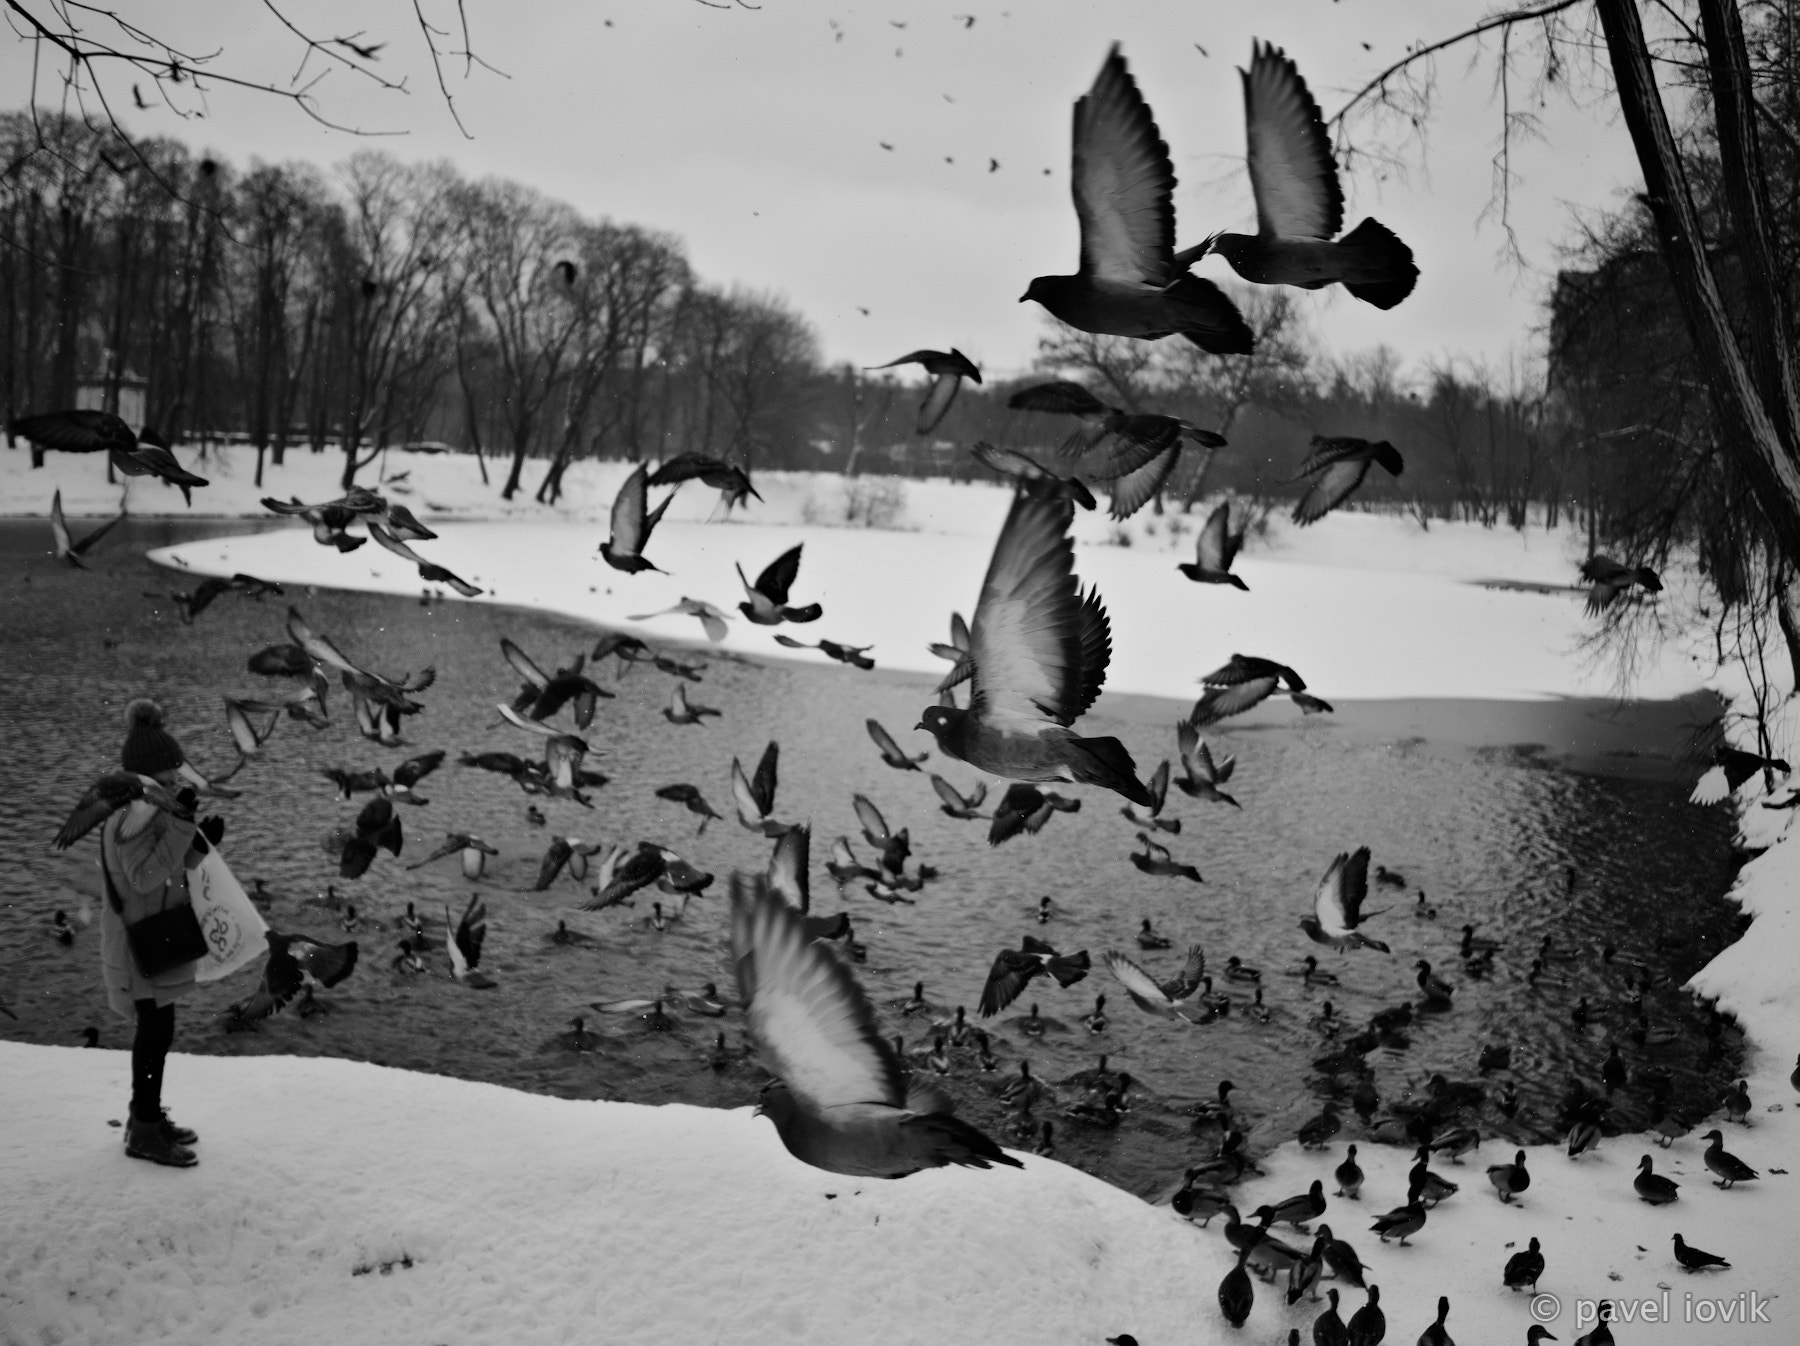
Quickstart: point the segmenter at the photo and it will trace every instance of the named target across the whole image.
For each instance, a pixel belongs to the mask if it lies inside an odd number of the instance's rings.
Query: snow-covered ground
[[[895,1183],[855,1182],[797,1164],[751,1113],[559,1100],[331,1059],[174,1057],[168,1091],[179,1120],[203,1132],[200,1167],[179,1173],[125,1160],[117,1144],[127,1091],[128,1054],[0,1043],[0,1204],[9,1216],[0,1251],[0,1346],[45,1342],[484,1342],[1090,1342],[1128,1331],[1146,1346],[1305,1337],[1318,1305],[1288,1308],[1264,1286],[1242,1334],[1223,1323],[1214,1293],[1231,1262],[1222,1238],[1055,1162],[1027,1158],[1024,1171],[924,1173]],[[1490,1143],[1450,1175],[1465,1183],[1406,1248],[1378,1244],[1368,1218],[1403,1201],[1408,1155],[1363,1144],[1364,1199],[1330,1202],[1324,1220],[1359,1250],[1381,1292],[1392,1342],[1414,1341],[1448,1294],[1450,1335],[1460,1342],[1521,1342],[1533,1320],[1530,1296],[1501,1288],[1500,1266],[1535,1235],[1549,1263],[1541,1288],[1560,1302],[1546,1325],[1565,1343],[1591,1328],[1583,1301],[1632,1306],[1613,1327],[1618,1342],[1791,1343],[1800,1339],[1800,1296],[1784,1289],[1800,1251],[1800,1216],[1787,1172],[1800,1154],[1800,1099],[1787,1080],[1800,1047],[1800,844],[1779,837],[1793,815],[1748,807],[1746,839],[1771,848],[1741,871],[1735,894],[1756,921],[1693,983],[1740,1016],[1750,1042],[1751,1126],[1725,1126],[1729,1148],[1765,1175],[1728,1192],[1710,1186],[1697,1133],[1660,1152],[1643,1138],[1617,1137],[1576,1162],[1552,1146],[1528,1152],[1533,1185],[1512,1207],[1495,1200],[1482,1169],[1508,1157]],[[1580,539],[1336,515],[1304,533],[1278,525],[1239,562],[1251,594],[1190,586],[1173,573],[1166,520],[1134,520],[1131,547],[1110,546],[1111,524],[1085,516],[1077,572],[1099,585],[1114,616],[1114,688],[1188,697],[1194,674],[1238,649],[1295,663],[1325,697],[1536,697],[1608,690],[1572,658],[1582,622],[1575,598],[1477,589],[1467,579],[1568,580]],[[688,485],[648,553],[677,575],[625,578],[591,559],[621,467],[573,472],[565,508],[520,507],[503,525],[451,524],[422,552],[515,602],[610,622],[691,595],[723,605],[737,599],[732,561],[758,568],[795,539],[808,542],[795,601],[822,600],[828,616],[806,633],[876,646],[884,665],[942,670],[923,650],[954,606],[968,614],[1007,498],[1001,491],[907,482],[898,530],[841,529],[843,482],[766,473],[744,524],[706,524],[716,493]],[[295,530],[169,549],[196,574],[243,570],[282,581],[415,592],[418,581],[372,545],[342,557]],[[115,509],[97,464],[51,455],[51,469],[27,474],[20,455],[0,453],[0,506],[40,514],[58,480],[71,515]],[[431,522],[501,516],[465,459],[396,461],[409,505]],[[206,511],[255,513],[258,493],[330,498],[336,461],[301,456],[257,493],[239,456],[207,465]],[[1342,1160],[1342,1142],[1319,1154],[1286,1147],[1263,1160],[1269,1175],[1239,1189],[1242,1208],[1300,1191]],[[1644,696],[1684,692],[1708,680],[1685,656],[1668,652],[1637,685]],[[1635,1199],[1630,1182],[1641,1153],[1683,1185],[1680,1202],[1654,1210]],[[1671,1233],[1732,1260],[1732,1270],[1689,1276],[1672,1259]],[[736,621],[729,645],[767,655],[770,635]],[[694,636],[692,618],[645,622],[646,633]]]

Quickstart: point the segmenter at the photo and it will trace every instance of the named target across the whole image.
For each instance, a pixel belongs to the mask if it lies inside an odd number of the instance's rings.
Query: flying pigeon
[[[873,645],[851,646],[825,639],[812,643],[802,642],[778,632],[774,638],[778,644],[795,649],[817,649],[834,660],[865,671],[873,669],[876,665],[875,660],[866,653]]]
[[[1649,567],[1628,567],[1602,554],[1595,554],[1583,562],[1580,574],[1591,586],[1586,605],[1588,616],[1597,615],[1609,609],[1615,601],[1636,585],[1651,593],[1662,591],[1663,586],[1657,572]]]
[[[929,752],[913,756],[906,754],[883,726],[873,717],[866,720],[866,731],[877,747],[884,762],[893,769],[915,771],[919,770],[918,764],[929,758]]]
[[[246,999],[229,1007],[227,1014],[235,1023],[248,1024],[273,1016],[288,1005],[303,990],[311,987],[330,988],[344,981],[356,967],[358,943],[328,944],[302,935],[281,933],[271,929],[264,932],[269,954],[260,986]]]
[[[119,771],[100,776],[83,794],[52,842],[55,849],[66,849],[117,811],[140,800],[183,821],[192,821],[193,809],[179,800],[176,794],[152,779],[129,772]]]
[[[58,488],[53,494],[50,518],[55,558],[71,568],[85,569],[82,559],[102,538],[126,516],[123,512],[96,528],[77,542],[73,539],[64,517]]]
[[[1136,834],[1140,843],[1144,848],[1144,854],[1133,853],[1130,858],[1133,865],[1142,872],[1153,876],[1184,878],[1196,883],[1204,883],[1203,878],[1196,867],[1187,863],[1173,861],[1170,850],[1151,839],[1147,833],[1141,831]]]
[[[966,796],[941,777],[933,773],[930,778],[934,791],[940,799],[942,812],[951,817],[966,820],[978,820],[985,816],[978,811],[987,797],[987,785],[981,782]]]
[[[919,408],[916,431],[920,435],[930,434],[946,415],[965,377],[979,385],[982,381],[979,369],[959,351],[953,347],[949,352],[918,350],[882,365],[869,368],[884,369],[910,363],[918,363],[933,379]]]
[[[1036,300],[1056,317],[1084,332],[1157,340],[1178,333],[1212,354],[1249,353],[1254,337],[1231,301],[1213,283],[1191,276],[1175,257],[1173,193],[1176,180],[1165,144],[1115,42],[1089,92],[1074,104],[1072,191],[1081,234],[1080,261],[1075,275],[1034,277],[1021,300]]]
[[[476,990],[493,989],[498,984],[478,969],[487,930],[487,914],[484,899],[477,892],[471,898],[460,921],[451,926],[449,907],[445,906],[446,930],[446,951],[450,961],[452,978],[460,984]]]
[[[1244,533],[1230,531],[1229,502],[1222,502],[1212,511],[1197,537],[1195,562],[1178,564],[1177,569],[1191,581],[1209,584],[1227,584],[1248,592],[1248,586],[1241,578],[1231,573],[1231,567],[1244,542]]]
[[[1061,955],[1048,944],[1031,936],[1024,936],[1019,950],[1002,950],[996,957],[983,987],[977,1013],[983,1017],[992,1017],[1014,1002],[1036,976],[1047,974],[1052,976],[1060,986],[1066,988],[1084,979],[1091,965],[1089,955],[1085,950],[1069,955]]]
[[[797,576],[803,544],[796,544],[763,570],[753,586],[745,576],[741,564],[735,566],[749,598],[737,606],[747,619],[758,625],[777,625],[782,622],[807,623],[817,620],[822,614],[822,608],[817,602],[798,607],[787,606],[789,591]]]
[[[1073,573],[1072,504],[1028,484],[1017,491],[997,541],[976,610],[968,659],[972,667],[970,707],[927,706],[918,725],[932,733],[943,753],[1005,779],[1024,782],[1072,781],[1103,786],[1147,806],[1151,800],[1124,745],[1116,737],[1078,737],[1068,728],[1099,696],[1111,651],[1110,624],[1097,592],[1081,593]]]
[[[447,584],[465,599],[481,595],[485,590],[461,578],[442,566],[429,561],[417,554],[410,546],[374,519],[366,521],[367,532],[379,545],[416,566],[420,578],[429,583]]]
[[[1368,894],[1369,847],[1362,847],[1351,853],[1340,853],[1328,868],[1316,891],[1314,915],[1300,918],[1299,925],[1312,941],[1343,951],[1361,946],[1385,953],[1392,951],[1388,945],[1364,935],[1358,928],[1368,916],[1380,913],[1364,913],[1361,908]]]
[[[473,880],[481,877],[484,872],[487,857],[500,854],[497,849],[472,834],[452,832],[446,834],[445,840],[429,855],[407,866],[408,869],[417,869],[452,854],[460,854],[463,877]]]
[[[1041,831],[1056,812],[1079,812],[1081,801],[1038,789],[1031,784],[1015,783],[1003,795],[994,812],[988,835],[989,846],[997,846],[1024,832],[1034,835]]]
[[[776,822],[772,819],[777,783],[779,744],[772,739],[765,748],[753,775],[746,775],[740,761],[734,757],[732,763],[732,792],[738,820],[748,830],[772,837],[778,837],[790,830],[787,825]]]
[[[759,1113],[772,1121],[785,1148],[798,1160],[825,1170],[856,1177],[902,1177],[925,1168],[953,1164],[983,1168],[997,1164],[1023,1167],[979,1131],[951,1115],[952,1103],[937,1090],[918,1084],[908,1087],[901,1062],[879,1030],[872,1005],[843,962],[806,936],[802,915],[770,892],[762,881],[738,875],[732,885],[732,950],[739,988],[750,1030],[777,1080],[763,1091]]]
[[[642,554],[656,525],[660,522],[673,498],[673,492],[662,501],[653,512],[647,512],[647,467],[641,463],[624,482],[615,498],[611,514],[611,538],[600,545],[600,554],[609,566],[628,574],[660,569],[644,558]]]
[[[1339,282],[1355,297],[1384,310],[1394,307],[1411,293],[1419,276],[1409,248],[1387,228],[1370,217],[1342,238],[1343,198],[1330,141],[1321,113],[1292,60],[1279,47],[1256,42],[1249,71],[1241,71],[1246,109],[1247,162],[1257,214],[1257,234],[1218,233],[1176,257],[1177,264],[1188,264],[1209,252],[1220,254],[1243,279],[1265,285],[1285,284],[1311,290]]]
[[[1147,786],[1152,802],[1146,809],[1128,801],[1121,810],[1121,815],[1138,827],[1178,834],[1181,830],[1181,820],[1161,818],[1167,795],[1171,774],[1169,761],[1164,759],[1148,780]]]
[[[1108,952],[1104,960],[1108,968],[1126,989],[1133,1002],[1146,1012],[1172,1018],[1187,1018],[1183,1011],[1186,1006],[1196,1003],[1205,973],[1205,961],[1202,946],[1196,944],[1189,947],[1184,967],[1176,977],[1159,984],[1133,960],[1117,952]]]
[[[678,681],[673,685],[669,705],[663,709],[662,714],[671,724],[682,725],[703,724],[706,716],[720,717],[723,713],[716,709],[688,701],[684,682]]]
[[[739,504],[748,496],[755,496],[760,502],[762,498],[755,490],[748,475],[744,470],[724,461],[691,453],[681,453],[662,463],[649,479],[648,485],[667,485],[698,478],[705,484],[720,490],[722,504],[727,511]]]
[[[696,835],[703,833],[709,822],[721,817],[705,799],[697,787],[687,783],[677,783],[658,788],[654,792],[657,797],[681,804],[701,819]]]
[[[1305,526],[1317,521],[1344,501],[1363,482],[1371,463],[1377,463],[1397,479],[1404,471],[1404,460],[1392,444],[1384,440],[1373,442],[1349,436],[1329,437],[1314,435],[1311,442],[1312,451],[1299,467],[1295,480],[1312,475],[1316,479],[1294,509],[1293,519],[1297,525]]]
[[[716,643],[724,640],[728,632],[727,626],[728,614],[708,603],[683,596],[673,607],[651,613],[628,616],[627,621],[646,621],[662,615],[679,614],[695,616],[700,620],[707,638]]]
[[[1045,494],[1070,500],[1087,510],[1094,510],[1096,502],[1090,490],[1077,477],[1058,473],[1044,466],[1031,456],[1019,450],[999,448],[985,441],[977,441],[970,449],[971,456],[984,466],[1020,485],[1032,484]]]
[[[577,727],[584,730],[590,726],[600,698],[613,699],[616,694],[601,687],[582,672],[584,657],[577,655],[574,667],[547,673],[516,644],[508,638],[501,638],[501,651],[508,663],[525,681],[513,703],[513,708],[534,721],[542,721],[557,713],[566,705],[571,705]]]
[[[1173,782],[1187,796],[1241,807],[1235,799],[1216,788],[1230,779],[1236,764],[1235,756],[1228,757],[1216,765],[1208,746],[1200,737],[1196,725],[1188,721],[1180,721],[1176,727],[1178,753],[1185,772]]]

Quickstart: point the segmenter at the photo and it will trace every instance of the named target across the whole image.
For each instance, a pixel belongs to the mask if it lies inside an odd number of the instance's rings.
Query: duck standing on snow
[[[1418,1346],[1454,1346],[1454,1342],[1448,1333],[1445,1325],[1450,1305],[1447,1297],[1440,1295],[1436,1320],[1421,1335]]]
[[[1634,1190],[1641,1199],[1652,1205],[1664,1205],[1677,1201],[1679,1184],[1668,1178],[1654,1173],[1652,1157],[1646,1154],[1640,1160],[1639,1171],[1634,1180]]]
[[[1420,1193],[1415,1185],[1409,1188],[1407,1203],[1378,1217],[1370,1227],[1372,1232],[1377,1232],[1384,1244],[1391,1237],[1397,1237],[1403,1247],[1411,1235],[1422,1229],[1426,1222],[1426,1210],[1420,1199]]]
[[[1347,1157],[1334,1169],[1334,1177],[1338,1185],[1337,1196],[1349,1199],[1359,1199],[1359,1191],[1364,1179],[1364,1173],[1356,1161],[1357,1147],[1354,1143],[1347,1147]]]
[[[1737,1157],[1724,1150],[1722,1131],[1714,1129],[1703,1136],[1709,1143],[1703,1157],[1706,1167],[1721,1180],[1713,1184],[1723,1190],[1730,1189],[1736,1182],[1757,1180],[1759,1173]]]
[[[1385,1337],[1386,1327],[1385,1315],[1380,1306],[1380,1295],[1379,1286],[1371,1285],[1367,1287],[1367,1302],[1349,1319],[1345,1340],[1348,1346],[1378,1346]]]
[[[1515,1290],[1529,1287],[1535,1293],[1538,1281],[1545,1269],[1545,1259],[1541,1252],[1539,1240],[1532,1236],[1527,1250],[1514,1254],[1507,1262],[1503,1271],[1503,1282],[1507,1288]]]
[[[1488,1179],[1503,1203],[1510,1204],[1514,1197],[1527,1190],[1530,1184],[1530,1176],[1526,1168],[1526,1156],[1524,1150],[1518,1150],[1512,1163],[1492,1166],[1487,1169]]]

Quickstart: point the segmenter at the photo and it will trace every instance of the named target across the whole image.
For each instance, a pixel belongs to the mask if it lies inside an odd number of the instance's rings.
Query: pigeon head
[[[926,707],[922,712],[920,722],[914,727],[931,733],[941,749],[947,751],[946,737],[953,741],[961,735],[969,711],[960,708],[935,705]]]

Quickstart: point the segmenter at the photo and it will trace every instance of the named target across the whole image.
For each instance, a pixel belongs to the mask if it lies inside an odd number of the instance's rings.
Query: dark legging
[[[161,1117],[161,1092],[165,1061],[173,1041],[175,1026],[175,1007],[173,1003],[159,1006],[152,997],[135,1001],[137,1021],[132,1050],[132,1116],[139,1121],[154,1121]]]

